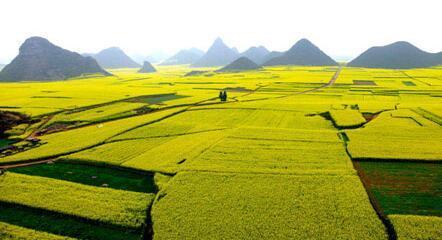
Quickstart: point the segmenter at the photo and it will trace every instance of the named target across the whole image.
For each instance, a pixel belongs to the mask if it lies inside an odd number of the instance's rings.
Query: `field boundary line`
[[[96,225],[115,230],[122,231],[128,230],[132,232],[141,232],[141,228],[127,226],[119,225],[108,222],[101,221],[97,219],[93,219],[81,216],[48,209],[41,207],[30,206],[28,205],[16,202],[0,200],[0,204],[3,206],[16,207],[27,209],[37,214],[40,212],[44,212],[44,213],[56,215],[62,218],[70,218],[75,220],[81,222],[94,226]]]
[[[352,159],[353,160],[357,162],[380,162],[399,163],[419,163],[426,164],[424,163],[438,164],[442,164],[442,159],[439,160],[435,159],[419,159],[413,158],[415,159],[387,158],[380,158],[360,157],[352,157],[350,156]]]
[[[338,78],[343,68],[343,66],[339,66],[337,70],[328,82],[317,87],[306,90],[300,92],[296,92],[291,94],[283,95],[285,96],[269,97],[256,99],[244,100],[239,100],[239,102],[249,102],[267,100],[276,99],[280,99],[298,95],[306,94],[307,93],[314,92],[319,90],[330,86],[334,84]]]
[[[327,172],[321,172],[320,170],[316,172],[312,172],[305,170],[294,172],[274,172],[254,171],[249,172],[251,171],[249,170],[245,171],[231,170],[219,170],[219,171],[207,169],[185,169],[185,168],[180,171],[176,174],[185,172],[200,173],[212,173],[227,174],[231,174],[266,175],[282,175],[286,176],[290,175],[297,176],[358,176],[355,169],[339,170],[330,170]]]
[[[249,140],[265,140],[269,141],[286,142],[298,142],[317,143],[326,143],[341,144],[341,142],[337,140],[338,141],[315,140],[311,140],[293,139],[274,139],[268,138],[246,137],[228,136],[226,138],[240,139]]]
[[[348,139],[342,138],[342,141],[344,145],[345,151],[348,156],[350,160],[354,170],[355,170],[360,182],[361,182],[364,189],[368,197],[368,199],[372,207],[379,219],[381,221],[385,228],[385,230],[389,240],[397,240],[397,233],[392,223],[388,217],[389,216],[385,215],[379,203],[373,195],[369,189],[366,180],[365,176],[360,166],[359,162],[354,159],[350,153],[348,149]],[[345,134],[346,138],[349,138],[346,136]]]
[[[107,141],[106,142],[104,145],[109,143],[113,143],[118,142],[135,140],[152,139],[160,138],[177,137],[182,136],[191,135],[209,132],[213,132],[227,130],[231,128],[220,128],[218,129],[214,129],[198,131],[185,133],[176,134],[166,135],[156,136],[146,137],[142,137],[136,138],[138,137],[132,138],[128,138],[111,140]]]
[[[353,165],[366,192],[370,202],[378,217],[382,222],[386,229],[386,231],[388,235],[388,239],[391,240],[397,240],[397,233],[394,227],[394,226],[388,217],[383,211],[380,205],[380,204],[373,195],[369,189],[366,180],[366,178],[359,164],[359,162],[355,161],[352,160]]]

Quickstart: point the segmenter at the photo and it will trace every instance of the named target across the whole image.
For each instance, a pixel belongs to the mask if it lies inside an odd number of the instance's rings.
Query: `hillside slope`
[[[194,67],[206,67],[219,66],[223,66],[235,60],[239,55],[236,50],[233,49],[228,47],[220,38],[217,38],[212,45],[208,50],[205,55],[204,55],[197,61],[191,66]]]
[[[275,57],[262,64],[266,66],[283,65],[291,65],[314,66],[331,66],[338,65],[336,61],[335,61],[307,39],[301,39],[290,49],[279,57]]]
[[[385,46],[373,47],[367,50],[350,62],[349,61],[348,66],[357,67],[377,68],[398,69],[423,68],[442,64],[442,53],[432,53],[426,52],[405,41],[400,41]]]
[[[0,73],[0,80],[5,81],[39,80],[60,80],[83,75],[98,73],[106,75],[111,75],[103,70],[93,58],[89,57],[85,57],[77,53],[66,50],[53,44],[46,39],[39,37],[31,37],[24,42],[20,47],[18,56],[9,64],[4,67]]]
[[[137,68],[141,67],[141,65],[137,63],[124,53],[124,51],[117,47],[112,47],[103,50],[96,54],[92,55],[92,57],[96,59],[99,65],[104,68],[114,69],[115,68]]]

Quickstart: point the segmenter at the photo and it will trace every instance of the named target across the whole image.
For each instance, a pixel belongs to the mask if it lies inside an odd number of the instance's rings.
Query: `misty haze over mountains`
[[[201,50],[196,48],[192,48],[190,49],[185,49],[180,51],[171,57],[163,61],[162,61],[160,65],[174,65],[187,64],[191,64],[195,62],[201,58],[205,53]]]
[[[96,54],[87,54],[87,55],[92,57],[97,60],[97,61],[101,67],[106,68],[112,69],[113,68],[136,68],[141,66],[141,65],[137,63],[124,53],[120,48],[116,47],[111,47],[101,51]]]

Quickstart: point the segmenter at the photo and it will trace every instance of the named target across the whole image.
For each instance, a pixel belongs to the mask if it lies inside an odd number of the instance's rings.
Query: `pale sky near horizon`
[[[22,42],[30,36],[41,36],[64,48],[82,53],[87,52],[95,52],[111,46],[118,46],[131,55],[145,55],[157,51],[173,53],[181,49],[195,47],[206,50],[217,36],[221,37],[228,46],[235,47],[242,51],[251,46],[263,45],[270,50],[285,51],[301,38],[307,38],[332,57],[343,56],[354,57],[372,46],[384,45],[401,40],[406,40],[426,51],[433,52],[442,51],[442,0],[372,0],[368,1],[348,0],[337,0],[333,1],[321,0],[298,1],[292,0],[161,0],[154,1],[124,0],[1,0],[0,7],[1,36],[0,41],[0,63],[7,63],[15,57]]]

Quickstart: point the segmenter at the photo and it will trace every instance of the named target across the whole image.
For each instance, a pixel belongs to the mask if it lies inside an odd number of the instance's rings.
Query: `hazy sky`
[[[42,36],[67,49],[79,52],[95,52],[110,46],[118,46],[130,54],[146,54],[159,50],[171,53],[183,48],[197,47],[206,50],[218,35],[230,46],[235,46],[241,51],[253,45],[263,45],[272,50],[286,50],[301,38],[308,38],[328,54],[332,56],[354,56],[374,45],[383,45],[399,40],[406,40],[427,51],[434,52],[442,51],[442,0],[372,0],[368,1],[348,0],[306,0],[302,1],[284,0],[144,0],[2,0],[0,4],[0,62],[6,63],[15,56],[21,43],[30,36]]]

